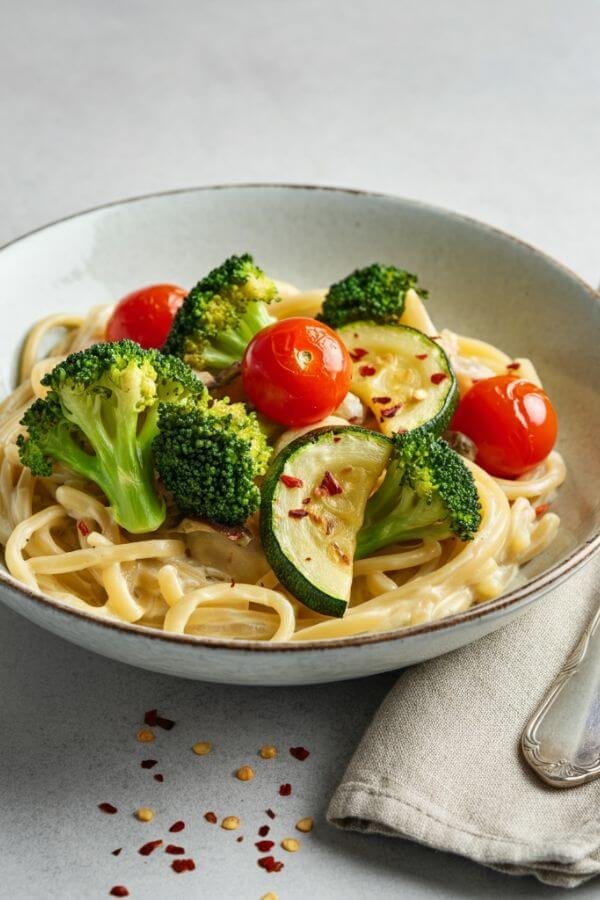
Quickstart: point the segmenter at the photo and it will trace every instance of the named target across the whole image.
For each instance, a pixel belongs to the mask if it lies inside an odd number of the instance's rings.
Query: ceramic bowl
[[[91,305],[111,302],[140,285],[161,281],[192,285],[205,271],[231,253],[249,250],[272,276],[306,287],[327,285],[354,268],[376,260],[395,263],[417,273],[430,292],[429,310],[438,325],[492,341],[514,356],[532,356],[560,417],[559,448],[567,460],[568,476],[555,507],[563,519],[559,536],[548,551],[525,566],[520,585],[498,599],[430,624],[387,633],[323,642],[274,645],[169,635],[138,626],[110,624],[27,590],[0,568],[0,599],[15,611],[59,636],[106,656],[157,671],[197,679],[245,684],[295,684],[334,681],[395,669],[448,652],[503,626],[581,566],[599,546],[600,456],[596,450],[600,412],[600,357],[597,346],[600,324],[599,295],[564,267],[509,235],[453,213],[402,199],[349,190],[279,185],[219,186],[164,193],[108,205],[50,225],[13,242],[0,252],[0,296],[3,309],[0,354],[3,393],[13,387],[17,350],[29,325],[38,318],[57,311],[86,311]]]

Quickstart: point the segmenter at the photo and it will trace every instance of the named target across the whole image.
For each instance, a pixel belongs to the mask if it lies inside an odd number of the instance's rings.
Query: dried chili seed
[[[535,507],[535,513],[536,517],[540,518],[548,511],[549,507],[549,503],[544,503]]]
[[[376,372],[376,368],[371,365],[364,365],[359,368],[359,374],[364,377],[368,377],[373,376]]]
[[[151,742],[155,740],[155,735],[151,730],[147,729],[143,729],[137,732],[137,738],[138,742],[147,743]]]
[[[138,854],[145,856],[149,856],[152,852],[163,844],[162,839],[159,839],[148,842],[138,849]]]
[[[280,784],[279,793],[282,796],[287,796],[291,795],[292,791],[292,787],[289,783],[285,783],[281,785]]]
[[[109,895],[116,897],[120,897],[120,898],[129,896],[129,891],[125,886],[121,885],[116,885],[111,888]]]
[[[120,855],[121,851],[122,853],[122,848],[118,848],[112,851],[111,850],[111,855],[116,856]]]
[[[211,824],[216,824],[217,822],[217,817],[215,813],[211,811],[207,811],[204,815],[205,820]]]
[[[156,725],[164,730],[170,730],[174,727],[175,723],[174,721],[168,718],[158,716]]]
[[[270,828],[268,825],[262,825],[258,830],[258,835],[261,837],[265,837],[269,834]]]
[[[267,816],[272,819],[274,819],[276,818],[276,814],[270,808],[265,811]]]
[[[77,527],[80,533],[83,537],[87,537],[90,533],[90,530],[84,521],[80,520],[77,524]]]
[[[300,849],[300,845],[299,841],[293,838],[287,838],[281,841],[281,847],[288,852],[296,852]]]
[[[149,759],[145,760],[143,760],[140,764],[143,769],[148,769],[152,768],[157,764],[157,760]]]
[[[153,709],[148,711],[144,715],[144,723],[151,727],[156,727],[157,723],[158,715],[158,709]]]
[[[290,754],[295,758],[300,761],[304,761],[311,753],[305,748],[300,746],[301,747],[293,747],[289,749]]]
[[[303,481],[302,479],[284,474],[280,475],[280,480],[287,488],[302,487],[303,485]]]
[[[212,748],[212,743],[207,741],[198,742],[193,745],[191,749],[197,755],[202,756],[206,755],[211,752]]]
[[[301,519],[308,515],[308,511],[304,509],[300,508],[298,509],[292,509],[288,511],[288,515],[290,518]]]
[[[380,411],[382,412],[379,414],[384,418],[390,418],[394,416],[402,407],[402,402],[397,404]]]
[[[260,748],[259,753],[260,757],[264,759],[270,759],[274,758],[277,754],[277,748],[273,745],[264,745]]]
[[[330,471],[326,471],[319,487],[324,491],[331,496],[343,493],[342,487],[335,477]]]
[[[260,899],[261,900],[278,900],[278,898],[276,894],[272,892],[268,892],[268,893],[263,895]]]
[[[173,823],[169,829],[169,833],[176,833],[181,831],[185,829],[185,824],[183,820],[179,820]]]
[[[187,871],[194,871],[196,867],[195,863],[193,859],[181,859],[175,860],[171,863],[171,868],[178,874]]]
[[[110,803],[105,802],[98,804],[98,808],[103,812],[109,814],[114,814],[118,812],[118,809],[114,805]]]
[[[437,385],[449,377],[447,374],[442,372],[438,372],[431,375],[430,380],[434,385]]]
[[[507,364],[506,368],[510,370],[515,370],[520,368],[521,366],[522,365],[518,362],[513,362],[509,364]]]
[[[275,846],[274,841],[268,840],[262,840],[255,843],[255,845],[261,853],[265,853],[271,850]]]
[[[164,778],[163,774],[159,773],[158,773],[153,776],[154,780],[160,783],[164,782]]]
[[[314,826],[314,822],[312,818],[307,817],[300,820],[296,823],[295,828],[299,831],[303,833],[308,833],[312,831]]]
[[[238,817],[234,816],[228,816],[223,819],[221,823],[221,827],[225,830],[236,830],[240,825],[240,821]]]
[[[379,397],[374,397],[372,398],[373,402],[381,405],[384,404],[391,402],[392,397],[386,396],[377,396]]]
[[[171,855],[182,855],[185,853],[185,849],[179,845],[168,844],[165,848],[165,852]]]
[[[152,821],[154,817],[154,813],[151,809],[147,808],[139,808],[134,814],[136,818],[140,821],[144,822],[148,822]]]
[[[236,772],[236,776],[238,780],[246,782],[252,780],[255,776],[254,770],[250,766],[246,765],[239,768]]]

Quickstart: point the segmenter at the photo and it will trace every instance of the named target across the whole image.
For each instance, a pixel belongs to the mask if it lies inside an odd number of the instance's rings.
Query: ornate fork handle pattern
[[[526,760],[540,778],[553,787],[562,788],[578,785],[600,776],[600,607],[563,666],[547,696],[524,730],[521,740],[521,749]]]

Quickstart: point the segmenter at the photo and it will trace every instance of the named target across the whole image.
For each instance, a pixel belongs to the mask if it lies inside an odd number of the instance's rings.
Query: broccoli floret
[[[45,376],[42,383],[50,389],[45,399],[38,399],[26,412],[21,423],[29,433],[18,437],[21,461],[37,476],[51,476],[54,460],[97,484],[108,498],[115,521],[132,533],[152,532],[165,520],[165,504],[155,489],[152,453],[152,443],[158,431],[158,402],[176,407],[194,402],[205,402],[206,389],[192,371],[178,358],[165,356],[154,350],[144,350],[132,341],[121,341],[114,343],[99,343],[86,350],[71,355]]]
[[[261,495],[254,480],[265,472],[271,451],[254,413],[248,413],[242,403],[229,404],[227,400],[215,400],[210,407],[194,406],[182,410],[161,404],[159,408],[159,433],[153,444],[156,466],[164,484],[172,494],[180,510],[184,513],[228,525],[242,524],[258,507]]]
[[[257,332],[276,321],[269,313],[267,305],[278,298],[276,286],[254,263],[252,256],[246,254],[231,257],[212,271],[193,288],[178,311],[163,349],[164,352],[179,356],[196,369],[212,371],[227,368],[242,358],[246,346]]]
[[[417,539],[440,540],[454,535],[463,541],[471,540],[480,525],[481,509],[477,490],[471,473],[457,453],[444,441],[417,430],[393,437],[395,447],[382,484],[367,503],[363,524],[358,534],[356,558],[365,557],[393,543]]]
[[[322,311],[318,318],[333,328],[339,328],[351,322],[363,320],[385,324],[397,322],[403,313],[406,293],[409,289],[417,287],[417,276],[396,267],[375,263],[356,271],[330,287],[323,304]],[[427,292],[419,288],[420,297],[427,297]]]

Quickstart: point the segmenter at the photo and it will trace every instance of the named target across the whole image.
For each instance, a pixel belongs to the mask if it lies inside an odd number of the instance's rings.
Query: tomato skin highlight
[[[532,383],[511,375],[499,375],[476,382],[461,400],[450,428],[466,435],[475,443],[477,450],[476,462],[490,474],[498,477],[515,478],[529,471],[546,458],[555,444],[558,428],[557,416],[550,400],[543,390]]]
[[[316,423],[332,413],[340,404],[348,392],[352,373],[352,363],[345,345],[332,329],[312,318],[292,317],[273,324],[259,332],[247,346],[242,362],[242,376],[245,392],[251,403],[269,419],[290,427],[300,427]]]
[[[155,284],[134,291],[122,298],[117,304],[107,324],[106,339],[112,341],[127,339],[137,342],[145,349],[161,349],[170,330],[175,315],[188,292],[183,288],[170,284]]]

